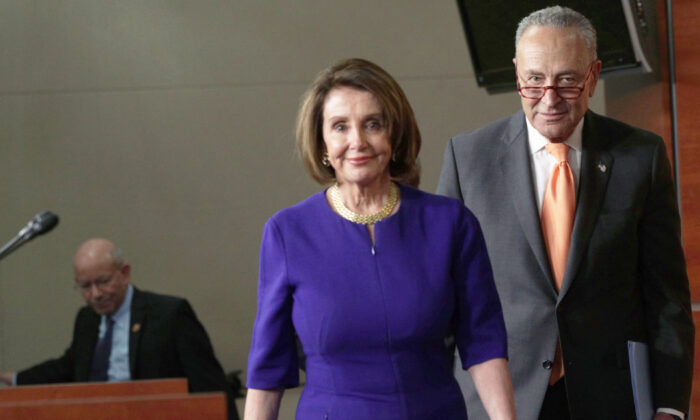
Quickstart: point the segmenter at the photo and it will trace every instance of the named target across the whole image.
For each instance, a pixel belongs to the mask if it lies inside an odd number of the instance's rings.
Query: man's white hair
[[[585,16],[578,12],[567,7],[557,6],[553,6],[537,10],[521,20],[516,31],[515,40],[516,52],[519,41],[526,30],[531,26],[539,26],[559,28],[565,28],[572,27],[577,28],[587,47],[593,59],[597,58],[597,36],[596,31],[591,22]]]

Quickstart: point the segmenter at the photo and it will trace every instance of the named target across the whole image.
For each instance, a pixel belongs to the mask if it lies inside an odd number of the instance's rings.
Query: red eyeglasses
[[[562,99],[578,99],[581,95],[585,88],[587,81],[590,76],[594,61],[589,66],[586,77],[583,82],[583,86],[556,86],[552,85],[548,86],[521,86],[519,81],[520,77],[517,71],[517,65],[516,68],[517,87],[521,96],[527,99],[539,99],[543,98],[548,90],[551,89]]]

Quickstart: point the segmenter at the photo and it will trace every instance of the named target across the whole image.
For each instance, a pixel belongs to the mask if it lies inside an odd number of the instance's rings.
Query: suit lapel
[[[499,160],[504,179],[510,190],[510,196],[513,201],[513,205],[524,234],[553,294],[556,293],[553,287],[553,281],[541,229],[532,179],[533,179],[524,113],[520,112],[511,119],[509,129],[503,139],[503,148]]]
[[[75,331],[76,339],[80,341],[80,345],[76,345],[75,364],[75,381],[80,382],[84,382],[89,380],[93,354],[98,338],[101,316],[96,313],[89,307],[84,310],[86,320],[81,331]]]
[[[561,291],[558,298],[558,303],[563,299],[570,287],[576,275],[597,219],[604,198],[607,185],[614,161],[612,155],[603,148],[607,140],[604,133],[600,133],[595,124],[595,116],[589,111],[586,115],[582,138],[582,148],[579,195],[571,240],[571,245]]]
[[[138,353],[143,332],[142,332],[147,320],[147,316],[148,312],[147,307],[148,306],[144,295],[138,289],[134,288],[134,293],[132,301],[129,340],[129,362],[131,377],[132,380],[139,379],[136,374],[136,356]]]

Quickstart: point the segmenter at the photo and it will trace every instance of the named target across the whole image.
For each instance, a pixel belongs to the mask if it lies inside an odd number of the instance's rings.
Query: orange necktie
[[[557,164],[554,168],[546,187],[542,207],[541,220],[544,239],[557,293],[561,288],[568,256],[576,206],[575,185],[573,174],[568,162],[568,154],[569,146],[562,143],[551,143],[546,146],[547,151],[557,160]],[[560,344],[558,342],[549,384],[553,384],[564,375]]]

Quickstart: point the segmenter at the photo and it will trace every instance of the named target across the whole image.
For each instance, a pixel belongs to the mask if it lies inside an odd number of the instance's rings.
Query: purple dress
[[[248,364],[247,387],[257,389],[295,387],[299,384],[295,332],[299,335],[306,357],[307,382],[297,408],[296,419],[400,420],[418,419],[463,420],[467,418],[465,404],[452,370],[452,357],[445,349],[445,338],[453,334],[464,368],[495,358],[507,356],[505,326],[482,233],[475,216],[458,201],[402,186],[399,212],[375,224],[375,243],[373,247],[366,227],[343,219],[330,208],[322,191],[276,214],[266,223],[262,239],[257,313]]]

